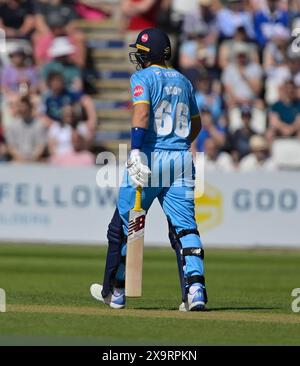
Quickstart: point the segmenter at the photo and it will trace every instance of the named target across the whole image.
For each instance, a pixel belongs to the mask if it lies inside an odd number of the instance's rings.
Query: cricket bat
[[[125,295],[128,297],[142,297],[142,281],[143,259],[144,234],[145,222],[145,211],[141,208],[142,194],[142,187],[138,186],[136,190],[135,203],[133,208],[129,214],[128,235],[127,242],[126,263],[125,278]]]

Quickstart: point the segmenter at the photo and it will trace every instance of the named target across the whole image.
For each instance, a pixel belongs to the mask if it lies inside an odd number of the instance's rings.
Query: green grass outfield
[[[129,299],[127,310],[114,310],[107,308],[93,300],[89,293],[90,283],[101,282],[105,259],[106,248],[100,247],[58,246],[42,245],[10,245],[0,245],[0,288],[6,289],[7,301],[7,313],[0,313],[0,344],[73,344],[94,345],[98,344],[197,345],[300,345],[300,313],[291,312],[291,290],[300,286],[300,251],[266,250],[206,250],[207,285],[209,298],[208,311],[200,313],[182,313],[177,310],[180,300],[175,255],[171,249],[145,248],[143,297],[139,299]]]

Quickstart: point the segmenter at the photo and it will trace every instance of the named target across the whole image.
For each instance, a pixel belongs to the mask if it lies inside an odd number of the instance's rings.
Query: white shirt
[[[249,84],[246,80],[242,77],[237,65],[233,63],[228,65],[228,66],[224,71],[222,75],[222,82],[226,85],[231,87],[236,97],[247,99],[254,99],[256,96]],[[244,72],[247,78],[252,79],[259,79],[263,76],[263,71],[260,65],[255,63],[250,63],[245,67]]]
[[[73,151],[72,138],[72,129],[70,125],[66,124],[67,125],[62,125],[58,122],[54,122],[49,129],[48,138],[54,140],[56,143],[56,155],[62,155]],[[77,132],[86,139],[88,135],[87,125],[83,122],[80,122],[77,127]]]
[[[231,154],[229,154],[225,152],[220,152],[215,160],[208,159],[210,158],[205,154],[205,163],[204,167],[205,171],[213,171],[217,170],[225,172],[229,172],[234,170],[234,167],[232,159],[230,155]]]
[[[57,122],[54,122],[50,127],[48,135],[49,139],[54,140],[56,143],[56,155],[62,155],[70,152],[73,151],[72,142],[72,129],[70,125],[62,125]]]
[[[254,154],[249,154],[242,159],[240,163],[240,171],[247,172],[258,170],[271,171],[275,170],[276,166],[274,162],[271,158],[266,159],[264,162],[258,162]]]

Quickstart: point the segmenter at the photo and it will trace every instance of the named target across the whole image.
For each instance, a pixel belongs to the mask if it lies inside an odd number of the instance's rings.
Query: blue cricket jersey
[[[183,75],[174,69],[164,67],[155,65],[149,67],[133,74],[131,78],[131,85],[134,105],[140,103],[148,103],[150,106],[150,114],[149,123],[144,142],[144,147],[152,149],[179,150],[187,150],[190,146],[189,136],[191,127],[191,119],[199,115],[199,112],[195,98],[195,94],[191,82]]]

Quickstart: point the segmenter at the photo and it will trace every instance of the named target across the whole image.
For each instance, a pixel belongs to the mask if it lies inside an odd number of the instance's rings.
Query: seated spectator
[[[156,26],[156,19],[158,8],[159,10],[160,1],[156,0],[123,0],[121,3],[122,20],[123,18],[124,23],[122,27],[130,31],[140,31],[147,28],[152,28]]]
[[[222,78],[226,94],[227,102],[229,108],[233,108],[244,104],[248,104],[252,105],[260,96],[262,89],[262,80],[263,72],[261,66],[257,63],[250,61],[247,45],[242,44],[236,44],[235,51],[235,62],[229,64],[227,68],[223,71]]]
[[[263,59],[263,64],[264,68],[267,73],[271,71],[275,67],[282,65],[285,60],[287,49],[290,37],[290,30],[280,25],[276,25],[273,30],[271,37],[270,35],[270,40],[267,44],[264,50]]]
[[[2,88],[2,92],[7,96],[14,95],[12,94],[21,95],[32,94],[36,92],[38,87],[38,77],[37,72],[34,66],[29,62],[28,57],[25,52],[23,48],[19,46],[14,47],[9,50],[10,63],[3,66],[1,84]]]
[[[196,91],[195,95],[197,103],[199,110],[208,109],[211,113],[215,122],[220,118],[222,112],[221,86],[217,80],[212,80],[209,76],[207,72],[203,72],[199,74],[196,83]]]
[[[291,77],[290,71],[288,66],[287,53],[290,36],[290,30],[280,25],[276,25],[274,28],[273,33],[270,40],[267,44],[264,50],[263,55],[263,66],[265,71],[266,77],[266,89],[265,98],[268,104],[273,104],[279,97],[279,88],[281,84]]]
[[[300,101],[296,97],[296,89],[295,84],[291,81],[287,81],[281,86],[280,91],[280,98],[271,108],[269,115],[269,126],[267,132],[267,136],[269,140],[273,140],[276,137],[291,137],[296,136],[300,137]]]
[[[262,136],[258,135],[253,135],[250,140],[250,145],[251,153],[243,158],[240,163],[240,171],[247,172],[259,170],[263,170],[270,171],[276,169],[275,163],[270,156],[269,151],[269,146],[266,139]]]
[[[298,0],[290,0],[289,3],[289,11],[293,20],[294,17],[298,17],[300,14],[300,4]]]
[[[35,3],[36,25],[39,31],[43,32],[47,32],[48,30],[49,23],[52,19],[57,18],[63,19],[65,26],[69,26],[77,17],[76,11],[74,5],[72,1],[50,0],[36,0]]]
[[[86,47],[84,34],[73,25],[73,20],[76,16],[75,11],[70,4],[65,3],[60,5],[60,1],[41,2],[41,1],[37,3],[36,13],[37,12],[36,18],[37,28],[33,38],[34,42],[34,50],[36,62],[42,64],[50,61],[52,57],[49,50],[55,38],[60,37],[67,37],[69,41],[74,47],[74,52],[70,56],[71,60],[79,67],[83,67],[86,62]]]
[[[196,70],[199,68],[198,51],[198,42],[195,36],[184,41],[181,45],[179,51],[179,64],[181,72],[184,74],[191,80],[193,78],[189,78],[189,70]]]
[[[218,148],[224,147],[225,139],[225,133],[226,129],[220,121],[214,123],[212,115],[210,111],[206,109],[201,111],[202,129],[198,136],[193,148],[195,152],[195,150],[201,152],[205,151],[205,140],[208,138],[212,138],[215,142]]]
[[[216,58],[216,46],[215,42],[211,40],[210,36],[205,28],[202,32],[192,36],[188,39],[183,42],[179,50],[179,64],[180,70],[192,83],[195,87],[195,81],[199,72],[207,72],[210,78],[219,78],[219,73],[215,66]]]
[[[300,85],[300,54],[294,53],[290,48],[287,53],[287,63],[289,74],[289,79],[292,79],[295,84],[299,89]]]
[[[18,109],[18,118],[15,119],[11,125],[7,127],[5,133],[9,155],[13,161],[22,163],[27,162],[35,162],[40,161],[45,151],[46,143],[46,132],[42,123],[33,116],[33,107],[29,98],[24,96],[19,102]]]
[[[212,0],[198,0],[198,6],[195,12],[194,8],[184,16],[183,21],[182,30],[185,36],[200,34],[205,28],[209,34],[214,35],[214,39],[217,39],[218,31],[216,25],[216,18],[214,10],[213,12]]]
[[[33,6],[31,0],[7,0],[4,2],[0,1],[0,28],[5,31],[6,38],[30,38],[35,26],[35,22],[33,14]]]
[[[69,105],[76,106],[81,110],[81,113],[86,115],[85,122],[89,132],[90,139],[92,139],[97,119],[96,114],[95,107],[92,100],[89,96],[82,93],[69,91],[66,87],[63,75],[61,73],[53,72],[49,74],[47,81],[48,90],[44,96],[43,105],[43,117],[46,125],[50,126],[54,122],[61,122],[63,116],[62,112],[64,107]]]
[[[70,42],[67,37],[59,37],[54,39],[52,44],[49,50],[49,53],[53,60],[43,66],[41,71],[43,79],[47,80],[49,73],[55,72],[63,74],[67,88],[75,92],[81,91],[83,87],[82,84],[82,74],[80,68],[74,64],[71,58],[75,51],[74,46]]]
[[[50,127],[48,133],[48,149],[52,157],[54,157],[66,154],[73,152],[72,139],[72,130],[75,129],[81,136],[84,140],[86,147],[87,143],[88,133],[87,127],[85,123],[79,123],[76,117],[75,113],[75,109],[70,105],[65,105],[62,109],[62,116],[60,122],[53,122]]]
[[[255,35],[255,39],[262,49],[270,39],[274,30],[274,27],[279,24],[287,28],[289,24],[289,15],[287,7],[287,2],[276,0],[268,0],[267,2],[259,0],[252,0],[253,18]]]
[[[0,119],[0,163],[5,162],[8,160],[7,151],[6,140],[5,142],[4,132],[1,121]]]
[[[225,39],[232,38],[236,32],[237,28],[241,26],[245,28],[248,38],[252,39],[254,37],[254,33],[252,15],[245,6],[244,1],[242,0],[232,0],[223,5],[221,1],[215,1],[218,5],[216,11],[216,15],[217,27],[220,31],[220,35],[221,39]]]
[[[241,26],[237,28],[233,38],[224,40],[221,44],[219,49],[218,60],[218,64],[221,69],[225,69],[229,64],[235,62],[235,57],[234,52],[237,44],[244,44],[248,48],[248,52],[252,62],[259,63],[259,58],[258,49],[257,45],[249,41],[245,28]]]
[[[204,169],[207,171],[217,170],[227,172],[233,171],[234,169],[234,165],[231,156],[226,152],[221,151],[213,138],[207,138],[204,145],[205,151],[205,162]]]
[[[101,3],[96,2],[93,0],[77,0],[76,3],[76,11],[79,16],[84,19],[88,20],[99,21],[107,19],[108,17],[109,16],[113,13],[114,9],[113,5],[106,3],[101,2]]]
[[[54,165],[65,166],[90,166],[95,164],[95,157],[90,151],[86,150],[86,145],[85,138],[81,135],[77,129],[73,128],[71,138],[72,145],[72,149],[67,152],[60,154],[52,156],[49,162]]]
[[[251,152],[250,145],[250,138],[256,133],[252,130],[251,125],[252,112],[251,107],[247,106],[241,107],[241,111],[242,127],[238,129],[233,133],[228,135],[228,139],[229,149],[233,158],[236,163]]]

